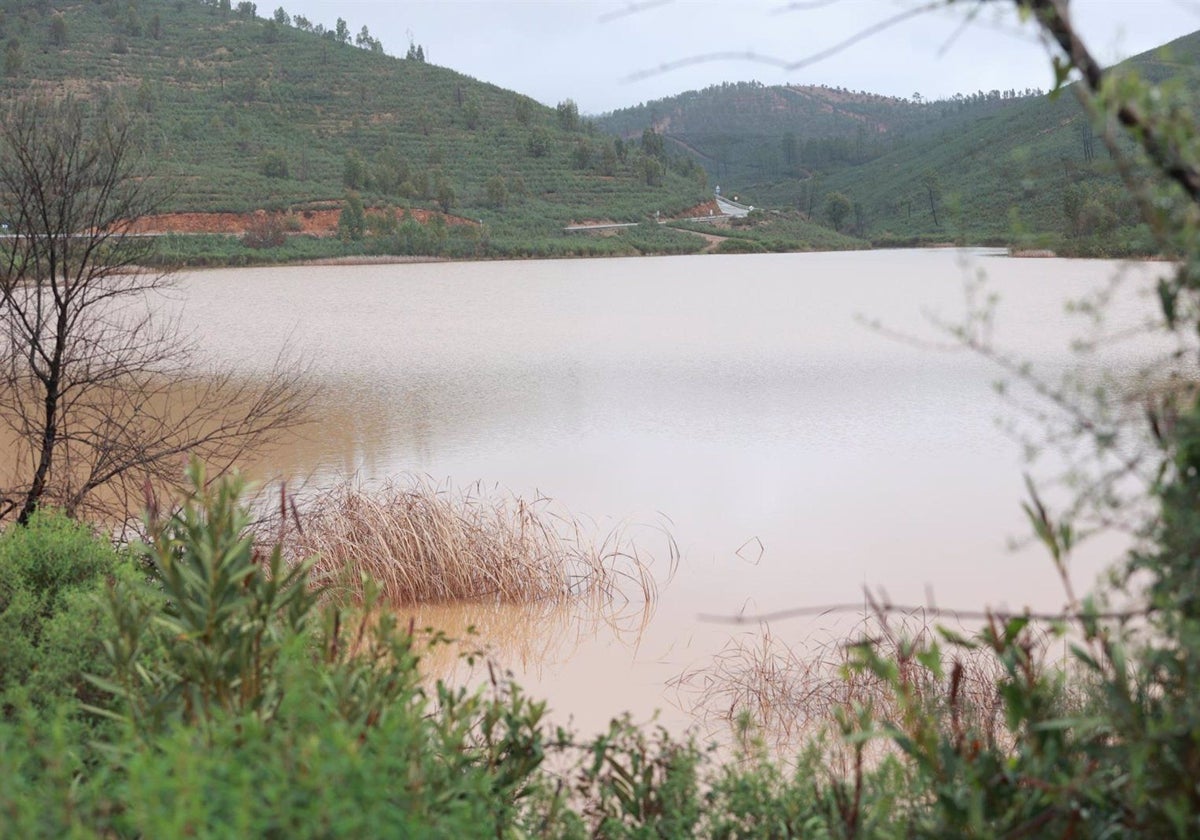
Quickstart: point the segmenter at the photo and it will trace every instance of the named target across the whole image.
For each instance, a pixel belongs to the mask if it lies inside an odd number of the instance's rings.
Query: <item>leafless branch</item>
[[[832,56],[861,41],[906,21],[931,11],[943,5],[939,0],[932,1],[903,11],[863,28],[848,38],[830,47],[796,60],[789,60],[752,51],[721,51],[691,56],[633,73],[622,80],[626,82],[638,81],[689,66],[726,60],[741,61],[777,67],[786,71],[795,71],[819,62]]]
[[[16,513],[22,523],[44,503],[62,507],[70,514],[126,521],[140,505],[141,487],[175,483],[188,456],[208,461],[211,475],[226,470],[281,431],[300,423],[307,400],[298,370],[285,364],[260,381],[248,381],[221,371],[204,373],[196,370],[193,344],[180,333],[178,322],[162,315],[161,293],[170,286],[170,277],[143,268],[153,243],[131,233],[136,220],[158,208],[167,195],[155,179],[142,176],[136,125],[118,108],[89,108],[70,99],[57,101],[29,98],[11,105],[0,124],[0,210],[13,232],[0,240],[0,421],[15,438],[13,458],[0,478],[0,518]]]
[[[986,610],[942,608],[923,605],[905,605],[880,602],[868,606],[859,602],[791,608],[757,614],[743,613],[733,615],[699,614],[698,619],[702,622],[731,625],[764,624],[797,618],[844,614],[862,614],[866,612],[896,615],[924,615],[961,621],[984,621],[993,620],[1005,621],[1015,618],[1027,618],[1034,621],[1050,623],[1064,622],[1076,618],[1078,614],[1072,611]],[[1102,611],[1088,614],[1097,620],[1125,622],[1148,616],[1151,610],[1144,608]]]

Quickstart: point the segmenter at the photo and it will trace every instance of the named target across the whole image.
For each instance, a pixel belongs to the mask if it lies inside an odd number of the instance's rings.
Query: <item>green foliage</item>
[[[367,184],[367,172],[365,163],[358,151],[352,149],[347,154],[344,161],[342,172],[342,185],[349,190],[362,190]]]
[[[110,608],[118,630],[106,644],[106,652],[115,672],[110,680],[94,679],[95,684],[119,698],[124,709],[119,713],[142,738],[158,732],[169,721],[206,724],[219,714],[250,717],[269,722],[282,700],[282,689],[277,672],[284,646],[304,631],[308,615],[315,601],[307,582],[308,564],[285,569],[278,546],[265,557],[258,555],[247,532],[252,519],[239,500],[243,485],[238,478],[222,481],[215,488],[206,486],[203,468],[194,461],[188,471],[193,490],[177,513],[162,518],[153,507],[146,516],[147,545],[142,549],[165,600],[156,610],[121,587],[111,589]],[[158,633],[166,634],[164,661],[147,666],[143,661],[143,646]]]
[[[699,755],[693,745],[675,743],[661,730],[651,737],[623,717],[612,722],[609,731],[592,743],[590,762],[585,766],[581,781],[581,790],[587,803],[583,815],[594,827],[595,835],[605,837],[693,837],[701,816],[698,772]]]
[[[580,120],[578,107],[573,100],[568,99],[559,103],[556,107],[556,116],[560,127],[565,131],[573,132],[579,130],[580,126]]]
[[[11,717],[21,705],[31,703],[43,709],[68,699],[95,699],[97,695],[84,681],[84,674],[97,668],[100,660],[99,634],[110,625],[100,597],[108,581],[115,577],[129,578],[135,571],[132,563],[118,555],[106,542],[93,536],[88,527],[56,512],[38,510],[24,527],[11,526],[0,535],[0,693],[1,717]]]
[[[833,192],[826,197],[825,208],[825,213],[835,231],[840,231],[842,226],[851,213],[853,205],[851,201],[845,194],[838,192]]]
[[[342,210],[339,216],[338,227],[339,237],[345,241],[357,241],[362,239],[365,233],[365,213],[361,198],[356,191],[348,191],[345,196]]]
[[[640,157],[639,167],[641,176],[645,185],[653,187],[661,186],[665,173],[665,169],[661,161],[655,157],[647,156]]]
[[[530,156],[534,158],[544,158],[549,154],[551,143],[551,138],[548,132],[544,129],[539,128],[530,133],[527,142],[526,147]]]
[[[51,43],[57,47],[62,48],[66,46],[68,33],[65,16],[60,12],[56,12],[51,15],[49,30],[49,35]]]
[[[498,209],[504,207],[508,202],[508,189],[504,178],[500,174],[488,179],[485,185],[486,194],[485,199],[487,204],[492,207]]]
[[[260,170],[265,177],[272,178],[287,178],[289,174],[288,158],[285,151],[277,149],[271,149],[263,157],[260,166]]]
[[[8,40],[4,54],[4,72],[6,77],[13,78],[19,76],[24,65],[24,57],[19,39],[13,37]]]

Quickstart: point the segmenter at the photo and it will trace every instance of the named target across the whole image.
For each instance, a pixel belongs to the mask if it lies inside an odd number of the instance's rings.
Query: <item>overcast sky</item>
[[[572,97],[584,113],[599,113],[724,81],[757,80],[766,83],[824,84],[891,95],[936,98],[964,91],[1051,86],[1047,53],[1030,27],[1021,28],[1007,1],[976,6],[973,0],[961,0],[952,7],[913,15],[794,71],[748,60],[707,60],[634,78],[664,65],[723,52],[747,53],[791,62],[817,55],[917,7],[940,5],[944,0],[572,0],[258,0],[259,15],[268,16],[278,6],[331,28],[341,16],[357,34],[365,24],[389,54],[403,55],[411,38],[424,47],[431,62],[528,95],[550,105]],[[1095,53],[1108,63],[1200,29],[1200,0],[1073,0],[1074,17]],[[969,21],[967,11],[977,8],[979,14]]]

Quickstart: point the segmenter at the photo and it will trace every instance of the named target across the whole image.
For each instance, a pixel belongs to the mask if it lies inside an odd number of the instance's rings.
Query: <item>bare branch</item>
[[[865,39],[869,38],[894,26],[940,7],[944,4],[938,0],[930,0],[930,2],[903,11],[868,26],[846,39],[832,46],[797,60],[788,60],[751,51],[722,51],[692,56],[661,64],[657,67],[636,72],[624,78],[625,82],[638,81],[689,66],[726,60],[742,61],[773,66],[788,71],[794,71],[822,61]]]
[[[1007,620],[1014,618],[1027,618],[1035,621],[1051,623],[1063,622],[1077,618],[1079,613],[1072,611],[1051,612],[1024,610],[1017,611],[1001,610],[967,610],[918,605],[902,605],[883,602],[869,605],[860,602],[792,608],[763,613],[730,615],[700,614],[697,618],[703,622],[734,625],[755,624],[768,624],[772,622],[804,617],[819,617],[827,615],[877,613],[897,615],[923,614],[936,617],[970,621]],[[1124,622],[1148,616],[1151,610],[1143,607],[1138,609],[1103,611],[1088,614],[1091,618]]]
[[[0,391],[0,422],[18,437],[12,474],[0,476],[0,518],[14,512],[22,523],[43,503],[61,506],[73,515],[88,514],[122,522],[134,514],[141,487],[176,483],[189,456],[209,461],[211,474],[228,469],[281,431],[300,423],[307,400],[297,369],[283,364],[263,380],[248,381],[220,371],[203,373],[195,369],[193,344],[179,334],[178,321],[163,317],[158,293],[169,287],[169,277],[143,268],[153,241],[132,234],[136,220],[158,208],[167,194],[153,178],[141,177],[137,129],[125,113],[101,107],[90,109],[68,98],[60,101],[26,99],[11,106],[0,125],[0,213],[14,224],[12,235],[0,240]]]

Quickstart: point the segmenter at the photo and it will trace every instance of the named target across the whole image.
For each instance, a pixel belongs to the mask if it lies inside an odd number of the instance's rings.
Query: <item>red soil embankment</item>
[[[183,212],[145,216],[137,220],[131,228],[132,233],[149,234],[173,233],[243,235],[255,218],[265,211],[258,211],[250,213],[211,212]],[[279,215],[285,222],[285,228],[290,232],[318,236],[336,235],[340,208],[329,209],[312,209],[293,211]],[[404,211],[421,224],[429,223],[435,216],[440,216],[448,225],[477,224],[472,220],[428,210],[415,208]],[[380,208],[372,208],[367,212],[381,212]]]

